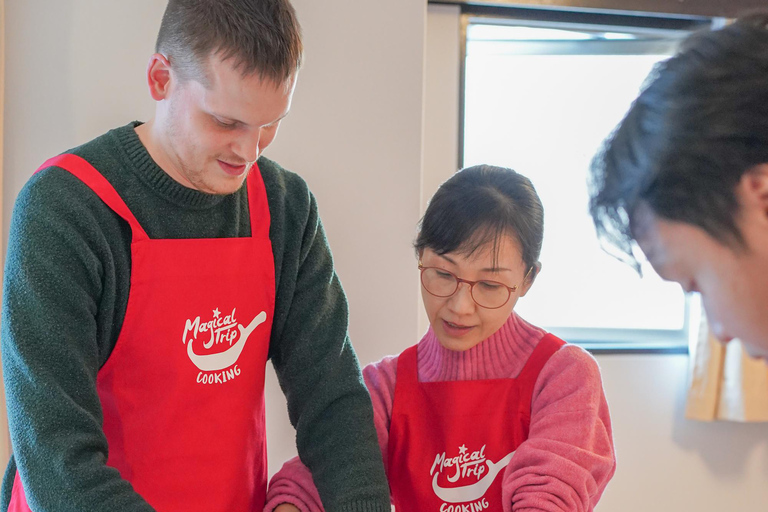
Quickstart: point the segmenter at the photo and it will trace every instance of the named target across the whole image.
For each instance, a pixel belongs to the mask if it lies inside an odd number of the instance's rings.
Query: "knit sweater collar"
[[[220,203],[227,196],[206,193],[186,187],[179,183],[168,175],[163,169],[158,166],[140,140],[135,128],[143,123],[136,121],[112,131],[129,164],[129,169],[136,174],[138,178],[155,192],[172,203],[182,207],[203,209],[212,207]]]
[[[517,376],[538,342],[545,335],[545,331],[530,324],[513,312],[500,329],[477,345],[466,351],[454,351],[444,348],[440,343],[431,327],[419,343],[418,350],[418,368],[419,380],[423,382],[461,380],[473,380],[503,378],[509,378]]]

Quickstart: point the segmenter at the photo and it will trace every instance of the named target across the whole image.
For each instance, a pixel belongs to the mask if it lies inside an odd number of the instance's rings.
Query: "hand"
[[[277,506],[274,510],[274,512],[300,512],[300,509],[293,505],[288,503],[284,503]]]

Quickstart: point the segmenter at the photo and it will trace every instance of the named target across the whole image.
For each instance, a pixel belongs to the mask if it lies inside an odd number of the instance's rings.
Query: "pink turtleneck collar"
[[[538,342],[547,332],[530,324],[513,312],[500,329],[477,345],[466,351],[455,351],[444,348],[440,343],[431,327],[418,344],[418,375],[421,382],[460,380],[473,380],[503,378],[511,378],[517,376]]]

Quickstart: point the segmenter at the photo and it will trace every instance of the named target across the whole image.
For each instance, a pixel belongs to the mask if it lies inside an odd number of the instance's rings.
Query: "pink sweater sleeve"
[[[293,504],[303,512],[325,512],[308,468],[302,464],[298,457],[294,457],[285,463],[281,469],[272,477],[268,489],[265,512],[271,512],[279,505],[283,503]],[[388,441],[388,435],[395,388],[397,361],[397,356],[387,357],[376,363],[370,364],[363,369],[363,376],[372,400],[375,426],[385,466],[387,469]]]
[[[529,438],[519,446],[504,475],[503,492],[504,512],[591,512],[615,471],[616,462],[609,414],[598,366],[593,357],[579,347],[567,345],[553,355],[541,371],[534,388]]]

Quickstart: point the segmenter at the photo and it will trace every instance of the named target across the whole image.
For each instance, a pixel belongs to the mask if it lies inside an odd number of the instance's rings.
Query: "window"
[[[573,342],[585,344],[592,348],[639,348],[683,349],[688,345],[689,328],[697,312],[696,304],[675,284],[662,281],[646,263],[641,277],[631,268],[608,255],[600,248],[588,209],[587,174],[591,158],[628,109],[655,64],[673,53],[679,41],[689,33],[685,30],[531,21],[464,16],[465,52],[462,105],[463,122],[460,140],[462,166],[486,163],[510,167],[529,177],[540,195],[545,208],[545,237],[541,258],[543,271],[529,294],[515,308],[527,320]]]

